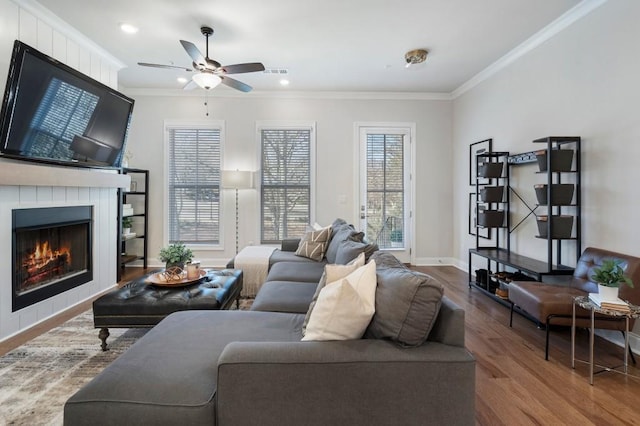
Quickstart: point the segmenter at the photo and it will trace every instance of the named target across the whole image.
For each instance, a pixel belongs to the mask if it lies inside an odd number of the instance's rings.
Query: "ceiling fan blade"
[[[239,90],[243,92],[248,92],[252,90],[252,87],[246,84],[239,81],[223,75],[220,76],[221,80],[221,83],[233,88]]]
[[[257,62],[253,63],[248,63],[229,65],[225,65],[221,67],[221,71],[226,74],[248,73],[253,72],[260,72],[265,70],[264,64]]]
[[[192,80],[190,80],[183,88],[183,90],[188,91],[198,88],[198,85]]]
[[[207,63],[204,57],[198,49],[193,43],[184,40],[180,40],[180,42],[188,54],[196,64],[200,64],[206,66]]]
[[[148,67],[160,68],[169,69],[178,69],[191,72],[193,70],[189,68],[181,66],[168,65],[158,64],[148,63],[138,62],[138,65]]]

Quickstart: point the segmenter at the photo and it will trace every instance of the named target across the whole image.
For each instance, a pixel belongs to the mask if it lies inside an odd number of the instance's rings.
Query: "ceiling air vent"
[[[288,74],[288,69],[284,68],[268,68],[263,71],[266,74],[271,74],[284,75]]]

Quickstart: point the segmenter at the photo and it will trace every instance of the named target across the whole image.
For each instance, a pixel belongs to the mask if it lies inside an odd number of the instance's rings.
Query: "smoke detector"
[[[428,51],[425,49],[417,49],[409,51],[405,54],[406,66],[407,68],[412,65],[419,64],[425,61],[428,54]]]

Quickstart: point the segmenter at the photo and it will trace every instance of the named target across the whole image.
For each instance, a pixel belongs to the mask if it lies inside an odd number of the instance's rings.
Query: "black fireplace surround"
[[[71,206],[69,207],[56,207],[17,209],[12,210],[12,311],[14,312],[93,280],[92,255],[92,206]]]

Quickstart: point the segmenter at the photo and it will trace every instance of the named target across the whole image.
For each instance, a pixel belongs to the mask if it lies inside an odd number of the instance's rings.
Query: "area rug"
[[[98,330],[93,327],[93,311],[89,310],[0,357],[0,425],[61,425],[63,421],[63,407],[66,400],[147,332],[147,329],[110,329],[110,336],[108,342],[110,350],[105,352],[100,349]]]
[[[94,328],[92,310],[89,310],[0,357],[0,425],[62,425],[64,404],[68,398],[100,372],[148,331],[148,329],[109,329],[110,335],[107,341],[110,350],[105,352],[100,349],[98,330]],[[251,305],[254,299],[243,299],[240,303],[240,310],[247,310]]]

